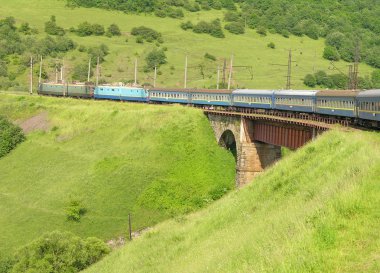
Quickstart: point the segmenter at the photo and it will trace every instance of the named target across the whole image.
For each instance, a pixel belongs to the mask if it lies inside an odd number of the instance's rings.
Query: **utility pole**
[[[137,86],[137,67],[138,63],[137,62],[137,57],[135,60],[135,64],[134,79],[134,85]]]
[[[55,69],[55,82],[57,85],[58,81],[58,65],[56,60]]]
[[[60,72],[60,77],[61,83],[63,83],[64,71],[64,63],[62,60],[62,64]]]
[[[100,59],[98,55],[97,59],[96,74],[96,86],[98,86],[99,80],[99,65]]]
[[[230,66],[229,73],[228,86],[228,90],[230,90],[231,86],[232,75],[233,63],[233,55],[231,55]]]
[[[353,65],[349,65],[348,68],[349,68],[348,77],[348,89],[352,90],[353,88],[354,90],[353,85]]]
[[[157,66],[155,66],[154,69],[154,80],[153,87],[156,87],[157,71]]]
[[[293,50],[289,49],[288,62],[288,66],[287,79],[286,90],[290,90],[291,88],[291,72],[292,56],[292,51]]]
[[[226,78],[226,66],[227,62],[226,64],[226,59],[224,59],[223,67],[222,80],[223,88],[225,88]]]
[[[34,94],[33,93],[33,58],[31,55],[30,64],[30,95]]]
[[[39,81],[38,79],[39,86],[41,84],[42,74],[42,72],[43,58],[41,54],[40,66],[39,73]]]
[[[360,50],[359,45],[359,41],[356,41],[355,50],[354,62],[353,73],[353,82],[352,86],[355,91],[358,87],[358,80],[359,68]]]
[[[220,74],[220,68],[218,64],[217,71],[217,83],[216,88],[219,89]]]
[[[87,82],[90,82],[91,68],[91,59],[92,61],[91,57],[89,60],[88,69],[88,73]]]
[[[185,61],[185,66],[184,81],[184,88],[187,88],[187,78],[188,62],[188,58],[186,54]]]

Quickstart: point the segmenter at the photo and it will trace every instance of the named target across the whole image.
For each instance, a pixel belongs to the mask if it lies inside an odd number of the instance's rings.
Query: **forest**
[[[231,32],[242,35],[242,25],[258,30],[262,33],[268,32],[281,34],[286,38],[290,35],[307,36],[313,39],[325,38],[326,44],[324,58],[335,61],[340,59],[350,62],[356,61],[364,62],[373,67],[380,68],[380,6],[376,0],[362,0],[358,1],[350,0],[314,0],[310,1],[296,0],[277,0],[271,1],[263,0],[154,0],[67,0],[68,6],[94,7],[119,10],[128,13],[153,13],[157,16],[179,18],[183,17],[183,10],[194,12],[201,10],[220,9],[229,9],[229,16],[223,20],[231,22],[226,29]]]

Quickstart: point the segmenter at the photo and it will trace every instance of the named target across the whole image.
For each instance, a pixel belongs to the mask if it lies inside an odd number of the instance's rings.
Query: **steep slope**
[[[17,122],[28,131],[27,139],[8,155],[0,159],[0,254],[7,253],[39,236],[45,232],[58,229],[73,232],[81,236],[95,236],[105,239],[126,235],[128,224],[128,213],[132,213],[132,225],[134,230],[149,226],[169,217],[197,209],[220,197],[223,193],[234,187],[234,157],[216,144],[210,125],[201,111],[179,106],[160,106],[114,102],[40,97],[25,97],[0,94],[0,113]],[[77,201],[86,212],[79,222],[67,221],[67,208]]]
[[[160,224],[141,238],[134,241],[95,265],[85,272],[291,272],[380,272],[380,180],[380,133],[356,132],[345,133],[334,131],[327,133],[314,142],[291,154],[245,188],[232,193],[200,212]]]

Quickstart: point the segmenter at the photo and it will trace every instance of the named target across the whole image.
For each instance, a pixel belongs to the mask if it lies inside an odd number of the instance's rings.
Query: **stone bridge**
[[[313,139],[316,135],[324,130],[324,128],[302,124],[293,123],[287,124],[281,121],[256,119],[248,116],[238,115],[222,115],[224,114],[206,112],[214,132],[217,142],[222,146],[229,150],[234,154],[236,161],[236,186],[240,187],[252,181],[256,175],[264,171],[264,169],[273,164],[281,158],[281,147],[287,147],[291,149],[295,149],[302,146],[309,141]]]

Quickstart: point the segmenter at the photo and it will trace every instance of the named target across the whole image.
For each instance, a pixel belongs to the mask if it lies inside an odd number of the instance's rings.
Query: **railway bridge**
[[[236,161],[236,186],[240,187],[252,181],[255,176],[263,171],[267,167],[273,164],[281,158],[281,147],[286,147],[292,149],[297,149],[313,139],[319,134],[329,129],[333,126],[338,123],[344,126],[344,121],[327,118],[304,116],[292,113],[284,113],[281,115],[273,114],[257,111],[251,111],[246,113],[212,110],[206,109],[204,111],[208,118],[213,129],[217,142],[222,146],[229,150],[234,154]]]

